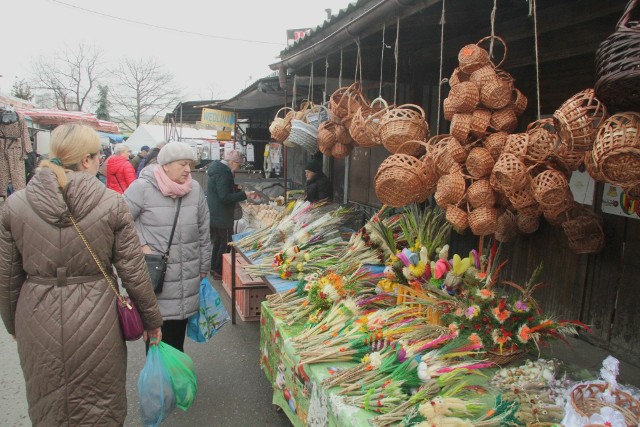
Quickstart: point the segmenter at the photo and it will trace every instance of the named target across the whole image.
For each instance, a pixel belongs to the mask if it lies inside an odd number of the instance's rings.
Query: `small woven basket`
[[[488,63],[471,73],[469,77],[469,81],[475,84],[478,90],[481,90],[484,85],[489,82],[496,80],[497,76],[496,71],[492,63]]]
[[[527,152],[530,140],[530,137],[528,133],[517,133],[515,134],[509,134],[504,145],[503,152],[512,154],[519,158],[523,158]]]
[[[455,113],[456,113],[455,109],[451,106],[451,102],[449,98],[448,97],[443,100],[443,113],[445,120],[450,121]]]
[[[526,186],[521,189],[513,191],[508,191],[505,193],[514,208],[518,210],[524,209],[530,206],[537,206],[537,203],[535,199],[531,190],[531,186]]]
[[[603,176],[601,171],[599,167],[595,163],[593,159],[592,151],[584,152],[584,160],[585,168],[589,175],[597,182],[606,182],[607,179]]]
[[[346,145],[341,143],[337,143],[331,148],[330,155],[331,157],[338,158],[344,158],[348,156],[349,156],[353,146],[351,145]]]
[[[446,206],[446,220],[451,224],[453,229],[461,235],[469,226],[468,219],[468,215],[466,211],[454,205],[450,204]]]
[[[481,179],[472,183],[467,190],[467,200],[472,208],[485,207],[492,207],[496,202],[496,195],[488,180],[486,179]]]
[[[573,388],[570,393],[570,400],[572,409],[581,416],[585,417],[589,417],[594,414],[599,413],[602,408],[608,406],[618,411],[623,415],[628,426],[637,426],[640,421],[640,402],[631,395],[623,391],[618,388],[609,392],[615,400],[613,403],[605,402],[601,395],[609,389],[606,383],[588,383],[578,385]]]
[[[478,41],[476,44],[470,44],[465,46],[459,51],[458,56],[459,68],[464,72],[469,74],[479,69],[490,62],[489,52],[480,46],[484,42],[494,39],[500,42],[503,46],[504,50],[502,59],[495,68],[500,66],[505,59],[507,54],[507,46],[503,39],[497,36],[487,36]]]
[[[538,214],[530,215],[526,215],[519,212],[516,218],[516,224],[517,228],[521,233],[526,234],[530,234],[534,232],[539,228],[540,222],[540,217]]]
[[[555,153],[567,166],[571,171],[577,171],[584,162],[585,152],[574,151],[569,149],[568,145],[564,143],[560,143],[559,147],[557,148]],[[592,152],[586,152],[590,154]]]
[[[470,211],[468,215],[469,226],[473,234],[479,236],[491,235],[495,233],[499,213],[498,209],[487,207],[480,207]]]
[[[503,153],[496,162],[493,169],[492,176],[497,187],[504,192],[511,190],[514,191],[522,188],[529,183],[529,177],[526,166],[524,164],[519,158],[512,154],[508,153]]]
[[[491,153],[486,148],[480,147],[473,147],[469,153],[466,160],[466,167],[469,174],[476,179],[487,177],[491,174],[495,163]]]
[[[471,129],[472,118],[473,118],[472,114],[461,113],[457,113],[452,116],[450,127],[450,134],[461,142],[465,143],[469,137]]]
[[[527,97],[518,89],[514,89],[512,96],[512,103],[515,114],[519,116],[525,111],[528,103]]]
[[[512,240],[516,237],[518,233],[518,229],[516,223],[516,218],[514,214],[509,210],[505,210],[498,218],[494,235],[497,242],[506,243]]]
[[[505,132],[497,132],[491,134],[486,137],[484,143],[484,147],[488,149],[494,159],[497,160],[500,156],[506,143],[509,134]]]
[[[561,139],[568,145],[571,150],[580,151],[587,151],[592,150],[598,127],[608,117],[606,108],[602,102],[596,98],[593,89],[587,89],[580,92],[564,102],[554,114],[554,124]]]
[[[535,199],[543,208],[546,207],[556,206],[565,201],[567,193],[570,192],[568,182],[564,174],[551,168],[535,176],[532,181],[532,185],[533,195]]]
[[[282,107],[276,114],[274,119],[269,127],[272,139],[278,142],[282,142],[286,140],[289,135],[291,126],[291,122],[292,116],[287,116],[287,111],[294,111],[288,107]],[[283,112],[283,117],[278,116]]]
[[[474,136],[478,138],[483,138],[487,134],[492,114],[491,111],[483,109],[477,109],[472,113],[472,117],[470,133]]]
[[[353,91],[358,90],[359,85],[357,82],[349,86],[339,88],[330,96],[329,103],[329,109],[333,116],[334,116],[341,121],[349,115],[349,94]],[[353,112],[355,113],[356,109],[354,107]]]
[[[453,160],[458,163],[464,163],[468,155],[468,151],[455,137],[451,136],[452,137],[447,138],[447,145],[445,150]]]
[[[450,92],[448,96],[449,102],[449,108],[452,108],[457,113],[472,113],[478,105],[480,99],[480,95],[476,84],[472,82],[461,82],[461,83],[451,88]]]
[[[493,112],[490,122],[490,126],[497,131],[503,131],[508,133],[512,133],[516,129],[517,125],[517,117],[512,107],[506,107],[499,110]]]
[[[495,110],[501,109],[509,105],[512,99],[512,85],[508,82],[501,79],[495,79],[484,84],[480,92],[480,103],[487,108]]]
[[[348,145],[350,141],[350,138],[348,133],[344,126],[332,121],[325,121],[319,125],[317,137],[318,147],[325,155],[325,151],[330,151],[335,144],[339,143],[344,145]]]
[[[598,131],[593,148],[593,159],[608,182],[618,186],[626,186],[640,184],[640,114],[635,112],[628,112],[613,115],[603,122]]]
[[[380,166],[375,178],[375,191],[377,196],[381,202],[392,207],[401,207],[414,202],[422,202],[426,199],[426,195],[423,199],[424,190],[427,186],[427,173],[424,169],[424,163],[414,157],[403,154],[394,154],[385,159]]]
[[[527,132],[529,136],[529,141],[526,153],[528,157],[537,161],[544,161],[558,146],[558,138],[556,134],[552,133],[543,127],[534,129]]]
[[[521,351],[509,352],[506,351],[501,353],[492,351],[488,351],[485,353],[485,357],[488,361],[492,362],[501,367],[506,366],[512,364],[521,360],[525,357],[526,353],[525,351]]]
[[[586,208],[582,208],[582,213],[575,217],[562,222],[562,227],[568,240],[569,246],[575,253],[580,254],[597,253],[603,249],[605,241],[605,237],[602,225],[602,218]]]
[[[420,106],[412,104],[405,104],[387,111],[380,120],[380,137],[385,148],[393,154],[401,144],[410,140],[415,140],[426,141],[429,131],[429,127],[426,121],[426,116],[424,111]]]
[[[450,88],[452,88],[459,83],[469,81],[470,77],[468,73],[463,72],[460,68],[455,68],[453,72],[448,81],[449,83]]]
[[[596,52],[595,64],[596,78],[595,91],[598,97],[610,108],[614,108],[623,111],[640,111],[640,105],[640,71],[637,60],[640,55],[640,27],[636,10],[640,2],[633,0],[628,3],[615,31],[602,43]]]
[[[442,175],[437,182],[436,192],[437,198],[441,202],[440,206],[445,208],[450,204],[457,205],[464,197],[466,189],[466,182],[464,176],[458,172]]]

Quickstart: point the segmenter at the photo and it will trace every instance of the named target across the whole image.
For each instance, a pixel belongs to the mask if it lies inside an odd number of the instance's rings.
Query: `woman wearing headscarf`
[[[26,188],[13,194],[4,204],[0,216],[0,313],[7,331],[16,339],[21,364],[25,378],[29,415],[34,426],[86,425],[121,426],[126,418],[126,348],[119,325],[115,295],[71,221],[72,215],[107,272],[111,272],[114,265],[128,294],[140,313],[146,333],[155,345],[161,338],[161,318],[131,216],[121,196],[102,185],[96,177],[100,159],[100,140],[94,129],[83,125],[69,124],[57,127],[51,134],[51,159],[43,161]]]
[[[234,180],[234,174],[242,164],[242,155],[236,150],[225,150],[224,160],[216,160],[211,163],[207,171],[208,176],[207,197],[210,214],[211,238],[213,250],[211,272],[214,278],[221,279],[222,271],[222,256],[226,252],[233,233],[234,219],[234,212],[236,204],[247,199],[253,192],[237,191]]]
[[[158,303],[164,322],[162,327],[163,341],[183,352],[187,319],[199,310],[199,286],[202,278],[207,277],[211,261],[211,247],[209,233],[209,212],[202,188],[191,176],[191,168],[195,160],[195,155],[190,145],[180,142],[170,142],[159,153],[157,159],[158,163],[145,167],[137,180],[133,182],[124,194],[124,198],[133,216],[143,252],[147,254],[164,254],[167,250],[176,212],[178,216],[174,237],[172,242],[162,291],[157,294]]]

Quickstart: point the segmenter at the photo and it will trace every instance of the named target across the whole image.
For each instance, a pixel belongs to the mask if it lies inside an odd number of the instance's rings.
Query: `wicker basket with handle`
[[[488,177],[492,171],[495,163],[491,154],[486,148],[480,147],[473,147],[470,151],[466,159],[466,167],[469,174],[470,175],[475,178],[481,178]]]
[[[511,83],[502,79],[497,78],[484,84],[480,92],[480,103],[488,108],[496,110],[501,109],[509,105],[512,99],[512,95],[513,87]]]
[[[282,142],[286,140],[289,135],[291,126],[291,122],[292,116],[287,116],[287,111],[294,111],[288,107],[282,107],[276,114],[274,119],[269,127],[270,132],[273,139],[278,142]],[[281,113],[283,117],[280,117]]]
[[[598,131],[593,148],[593,160],[607,181],[618,186],[627,186],[640,184],[640,114],[635,112],[627,112],[613,115],[603,122]]]
[[[529,144],[530,138],[528,133],[518,133],[514,134],[509,134],[506,140],[503,150],[504,153],[510,153],[520,158],[522,158],[526,155]]]
[[[497,131],[503,131],[509,133],[513,132],[517,126],[517,117],[512,107],[509,106],[493,112],[490,122],[490,126]]]
[[[478,41],[476,44],[470,44],[463,47],[458,54],[459,69],[466,73],[470,73],[481,68],[490,62],[489,52],[480,46],[483,43],[492,39],[499,41],[502,45],[504,49],[503,53],[503,57],[496,67],[497,69],[504,61],[507,54],[507,46],[503,39],[498,36],[487,36]]]
[[[389,106],[383,98],[375,98],[368,107],[362,106],[354,115],[349,130],[354,142],[354,145],[365,148],[383,145],[380,136],[380,121],[382,116],[389,110]]]
[[[618,388],[614,390],[609,390],[607,383],[594,382],[575,386],[570,393],[570,400],[572,409],[581,416],[588,417],[599,412],[603,407],[608,406],[618,411],[624,416],[627,426],[637,426],[640,421],[640,402],[630,394]],[[606,402],[601,395],[608,390],[614,400],[613,402]]]
[[[439,205],[446,209],[449,204],[453,204],[456,205],[462,201],[465,195],[467,186],[464,176],[461,172],[457,171],[456,172],[447,174],[442,176],[438,179],[436,190],[436,199],[440,201]]]
[[[461,235],[469,226],[468,219],[468,215],[467,211],[459,207],[452,204],[448,204],[446,208],[446,220],[451,224],[453,229]]]
[[[472,208],[484,207],[492,207],[496,202],[497,197],[495,192],[487,179],[481,179],[472,183],[467,190],[467,200]]]
[[[506,143],[509,134],[505,132],[497,132],[491,134],[486,137],[484,143],[484,147],[488,149],[495,161],[500,157],[500,156]]]
[[[516,87],[513,91],[512,99],[512,103],[515,114],[519,116],[525,111],[528,103],[527,97],[519,90]]]
[[[569,242],[569,246],[575,253],[580,254],[597,253],[603,249],[605,241],[605,237],[602,225],[602,218],[588,209],[582,208],[579,214],[562,222],[562,227]]]
[[[497,76],[496,71],[492,63],[489,62],[480,68],[471,73],[469,77],[469,81],[475,84],[480,91],[484,85],[489,82],[496,80]]]
[[[532,181],[532,185],[533,195],[536,200],[543,208],[547,206],[556,206],[565,201],[567,193],[570,192],[567,179],[563,173],[552,169],[548,169],[534,177]]]
[[[478,105],[480,99],[480,95],[476,84],[472,82],[462,82],[452,88],[448,96],[449,102],[449,107],[453,109],[457,113],[472,113]]]
[[[469,137],[471,129],[471,125],[473,117],[472,114],[462,113],[457,113],[452,116],[450,127],[450,134],[461,142],[465,144]]]
[[[553,114],[555,127],[561,139],[568,145],[571,150],[580,151],[587,151],[592,150],[598,127],[608,116],[607,110],[604,104],[596,98],[593,89],[587,89],[578,93],[566,101]]]
[[[540,222],[540,217],[538,214],[530,215],[526,215],[519,212],[516,218],[516,225],[519,231],[524,234],[530,234],[534,232],[539,228]]]
[[[516,222],[516,217],[510,210],[505,210],[498,218],[494,235],[496,241],[503,243],[507,243],[516,237],[518,233]]]
[[[388,151],[394,153],[400,145],[409,140],[415,140],[426,141],[429,133],[429,127],[426,121],[426,115],[424,111],[420,106],[412,104],[405,104],[389,110],[384,114],[380,120],[380,136],[383,144]]]
[[[491,111],[483,109],[477,109],[472,113],[472,117],[470,133],[474,136],[480,138],[484,137],[487,134],[491,119],[492,115]]]
[[[402,207],[414,202],[423,202],[427,196],[423,197],[425,189],[428,185],[427,178],[427,173],[424,168],[424,163],[415,157],[403,154],[395,154],[390,156],[382,162],[375,177],[375,191],[377,196],[381,202],[393,207]]]
[[[492,178],[498,188],[504,192],[510,190],[514,191],[522,188],[529,183],[530,178],[526,166],[519,158],[512,154],[508,153],[503,153],[498,159],[495,164],[492,173]]]

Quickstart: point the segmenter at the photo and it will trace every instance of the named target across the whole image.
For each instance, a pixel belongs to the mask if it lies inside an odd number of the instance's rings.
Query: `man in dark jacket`
[[[141,160],[137,169],[136,170],[136,175],[138,176],[144,167],[150,164],[157,164],[157,157],[160,151],[167,143],[166,141],[161,141],[147,154],[145,158]]]
[[[136,172],[141,162],[148,154],[150,150],[150,146],[145,145],[140,148],[140,150],[137,155],[133,157],[130,161],[130,162],[133,167]]]
[[[322,167],[319,161],[315,160],[310,160],[305,167],[306,187],[306,194],[305,201],[314,202],[325,199],[331,199],[332,193],[332,186],[327,176],[322,171]]]
[[[224,160],[212,162],[207,171],[208,177],[207,199],[210,215],[210,230],[212,249],[211,273],[215,279],[221,279],[222,271],[222,255],[228,251],[228,244],[233,233],[235,205],[251,196],[251,192],[236,191],[233,174],[239,169],[242,163],[242,156],[237,150],[225,151]]]

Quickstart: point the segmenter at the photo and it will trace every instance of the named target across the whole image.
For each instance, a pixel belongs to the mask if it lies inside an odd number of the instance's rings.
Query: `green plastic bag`
[[[176,401],[176,406],[185,411],[193,404],[197,391],[197,380],[192,359],[184,353],[167,344],[160,342],[159,346],[160,356],[167,372],[170,378]]]

